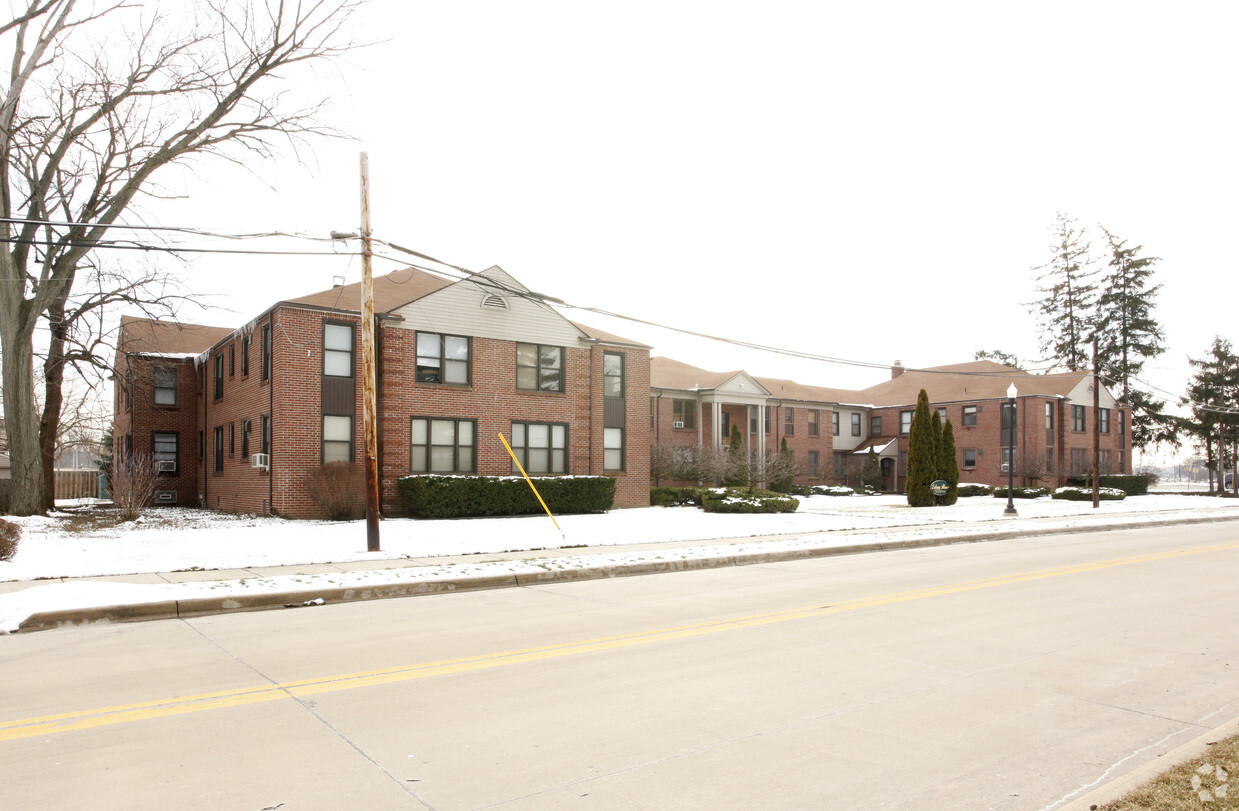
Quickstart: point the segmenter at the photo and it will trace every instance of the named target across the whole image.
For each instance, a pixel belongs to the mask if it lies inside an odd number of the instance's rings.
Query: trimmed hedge
[[[1034,499],[1051,494],[1051,489],[1042,487],[1014,487],[1012,493],[1012,497],[1019,499]],[[1006,498],[1009,490],[1005,487],[995,487],[993,490],[993,496],[997,498]]]
[[[992,494],[994,490],[991,486],[982,484],[968,484],[962,483],[958,485],[958,497],[984,496],[988,496]]]
[[[400,478],[398,482],[399,491],[411,515],[421,518],[447,518],[520,515],[542,513],[543,508],[525,480],[521,477],[412,475]],[[572,477],[540,477],[533,480],[538,491],[553,514],[604,512],[613,507],[616,483],[613,478],[602,476],[576,476]]]
[[[706,487],[687,486],[685,487],[659,487],[651,488],[650,506],[701,506],[705,494],[710,490]]]
[[[795,512],[799,505],[798,499],[790,496],[765,490],[734,487],[709,490],[705,495],[702,507],[706,512],[719,513],[776,513]]]
[[[1052,495],[1054,499],[1077,501],[1091,501],[1093,496],[1092,488],[1072,487],[1063,487],[1054,491]],[[1127,494],[1123,489],[1100,487],[1099,492],[1099,500],[1122,500],[1126,498]]]
[[[1120,489],[1127,495],[1147,495],[1150,484],[1150,477],[1146,475],[1103,475],[1098,478],[1099,486],[1103,488]],[[1070,477],[1067,480],[1067,486],[1087,488],[1091,491],[1091,479],[1087,477]]]
[[[852,488],[844,486],[813,486],[811,489],[812,494],[816,495],[835,496],[854,496],[856,491]]]

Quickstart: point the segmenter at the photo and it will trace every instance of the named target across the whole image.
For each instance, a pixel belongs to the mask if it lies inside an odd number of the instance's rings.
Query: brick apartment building
[[[1102,473],[1131,473],[1131,414],[1102,385],[1096,415],[1092,405],[1092,378],[1087,372],[1035,375],[988,360],[909,371],[897,362],[889,380],[863,390],[834,389],[802,385],[791,381],[756,377],[742,371],[711,372],[657,356],[651,360],[651,432],[653,442],[686,448],[726,444],[732,424],[739,426],[744,449],[759,457],[777,451],[785,439],[801,473],[796,480],[803,485],[855,480],[871,447],[879,457],[885,492],[903,492],[908,434],[919,391],[925,388],[933,408],[953,423],[961,481],[994,485],[1007,484],[1003,465],[1010,457],[1007,388],[1016,384],[1014,471],[1018,483],[1061,487],[1069,476],[1085,474],[1091,469],[1093,425],[1098,422],[1100,441],[1099,468]]]
[[[570,322],[544,304],[523,295],[529,291],[500,268],[495,267],[457,283],[417,271],[398,271],[375,279],[377,401],[381,503],[384,514],[402,514],[396,479],[411,473],[509,475],[514,467],[498,435],[503,433],[530,474],[612,475],[617,480],[616,507],[648,505],[650,438],[646,415],[650,369],[649,347]],[[323,462],[361,459],[360,290],[357,283],[279,302],[239,329],[217,328],[124,318],[115,367],[114,455],[118,467],[138,455],[151,459],[158,473],[157,502],[196,505],[228,511],[315,517],[323,512],[307,495],[306,476]]]

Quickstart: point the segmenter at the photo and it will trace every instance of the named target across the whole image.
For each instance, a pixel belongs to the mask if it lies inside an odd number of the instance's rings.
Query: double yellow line
[[[384,669],[186,696],[22,719],[0,723],[0,741],[16,740],[205,711],[236,707],[288,698],[299,699],[320,694],[581,655],[810,618],[1081,573],[1162,560],[1239,549],[1239,542],[1105,560],[854,599],[828,605],[813,606],[559,644]]]

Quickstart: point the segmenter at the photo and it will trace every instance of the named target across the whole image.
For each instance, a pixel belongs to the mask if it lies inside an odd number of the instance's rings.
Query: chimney
[[[895,360],[891,370],[891,378],[894,379],[903,374],[905,370],[901,360]]]

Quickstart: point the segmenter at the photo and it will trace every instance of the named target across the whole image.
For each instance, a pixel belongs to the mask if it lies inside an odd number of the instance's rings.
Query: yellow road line
[[[1093,571],[1202,554],[1239,549],[1239,542],[1225,544],[1118,558],[852,599],[833,604],[813,606],[557,644],[334,676],[214,692],[23,719],[0,723],[0,741],[14,740],[277,700],[300,697],[553,659],[822,616]]]

